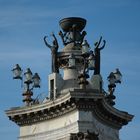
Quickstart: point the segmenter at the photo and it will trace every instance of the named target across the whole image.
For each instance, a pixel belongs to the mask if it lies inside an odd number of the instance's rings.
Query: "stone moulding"
[[[104,123],[114,128],[119,129],[124,125],[127,125],[129,121],[130,122],[134,116],[129,114],[126,112],[125,112],[118,110],[111,106],[107,104],[108,103],[104,100],[102,100],[100,101],[96,104],[95,103],[95,107],[93,111],[93,112],[97,118],[99,120],[103,123]]]
[[[131,115],[126,112],[120,111],[111,106],[107,103],[105,99],[105,95],[95,90],[88,90],[74,89],[69,91],[66,95],[61,96],[54,100],[51,100],[47,102],[40,104],[23,107],[15,108],[6,111],[6,113],[10,120],[14,121],[17,125],[21,126],[26,125],[33,124],[37,122],[43,121],[57,117],[65,114],[76,109],[78,110],[89,111],[93,112],[97,119],[103,122],[112,127],[119,129],[124,125],[125,125],[130,121],[132,120],[133,116],[134,115]]]

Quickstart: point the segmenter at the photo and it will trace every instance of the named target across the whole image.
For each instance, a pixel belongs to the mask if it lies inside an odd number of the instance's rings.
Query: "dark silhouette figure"
[[[94,48],[95,56],[95,66],[94,75],[99,74],[100,74],[100,52],[105,46],[106,42],[107,41],[103,40],[103,45],[104,46],[100,47],[101,40],[102,42],[102,38],[101,36],[99,41],[95,43],[95,50]]]
[[[54,38],[53,43],[53,45],[52,46],[48,44],[48,42],[46,40],[47,37],[45,35],[44,39],[45,45],[51,49],[52,57],[52,72],[55,73],[59,73],[59,68],[57,58],[58,47],[59,48],[57,40],[54,34],[52,34],[53,38]]]
[[[75,25],[73,25],[69,30],[68,32],[64,32],[64,34],[61,30],[59,33],[60,36],[62,40],[64,45],[66,45],[70,43],[74,42],[75,46],[77,44],[81,45],[86,34],[86,32],[84,31],[81,33],[78,29],[77,31],[77,26]]]

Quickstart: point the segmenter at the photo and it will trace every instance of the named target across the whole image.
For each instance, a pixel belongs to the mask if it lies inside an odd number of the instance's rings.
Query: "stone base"
[[[93,75],[90,80],[91,81],[89,81],[92,86],[92,88],[98,90],[100,92],[102,92],[102,83],[103,83],[101,75]]]
[[[71,136],[72,134],[75,135],[80,132],[84,134],[88,132],[88,131],[94,134],[99,134],[99,140],[119,140],[119,130],[112,128],[111,127],[101,123],[101,122],[97,120],[93,112],[91,111],[78,110],[74,110],[64,115],[53,119],[47,120],[43,122],[34,124],[33,125],[25,126],[20,127],[20,135],[19,140],[62,140],[71,140]]]
[[[53,131],[48,131],[40,133],[33,134],[25,136],[23,136],[19,137],[19,140],[70,140],[70,134],[73,133],[78,132],[77,127],[78,129],[78,127],[77,123],[74,123],[70,125],[59,129],[51,130]]]

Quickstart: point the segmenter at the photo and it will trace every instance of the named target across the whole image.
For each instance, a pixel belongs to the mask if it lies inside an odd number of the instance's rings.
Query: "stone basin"
[[[68,17],[70,18],[65,18],[59,21],[59,23],[61,27],[64,32],[69,32],[70,30],[73,26],[73,25],[77,28],[75,29],[81,32],[84,28],[86,24],[86,20],[82,18],[78,17]]]

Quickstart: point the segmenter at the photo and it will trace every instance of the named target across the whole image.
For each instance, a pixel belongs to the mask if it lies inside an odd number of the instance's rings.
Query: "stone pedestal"
[[[46,140],[61,140],[65,139],[66,140],[70,140],[70,138],[71,134],[75,134],[79,132],[85,133],[88,131],[92,133],[92,132],[96,132],[94,133],[99,134],[99,139],[102,140],[119,140],[119,130],[114,128],[112,128],[103,124],[96,119],[96,117],[92,111],[81,111],[75,110],[71,112],[64,115],[60,117],[55,118],[44,122],[38,123],[32,125],[20,127],[20,135],[19,140],[39,140],[37,139]]]
[[[100,92],[102,92],[102,85],[103,83],[101,75],[93,75],[90,80],[90,84],[92,85],[92,88],[98,90]]]
[[[14,121],[16,123],[20,126],[20,133],[19,140],[39,140],[37,139],[46,140],[77,140],[80,134],[83,138],[95,136],[100,140],[119,140],[119,131],[123,125],[125,125],[132,120],[133,116],[125,112],[116,109],[108,104],[105,99],[102,93],[99,94],[97,90],[89,90],[73,89],[66,94],[58,97],[54,101],[49,100],[41,104],[24,107],[14,108],[5,112],[8,114],[10,120]]]
[[[58,95],[58,94],[60,91],[62,87],[64,82],[60,74],[58,73],[53,73],[49,75],[49,98],[51,99],[55,99]]]
[[[73,79],[73,80],[78,78],[79,73],[78,72],[76,69],[71,69],[65,68],[64,71],[64,75],[63,79],[66,80]]]

